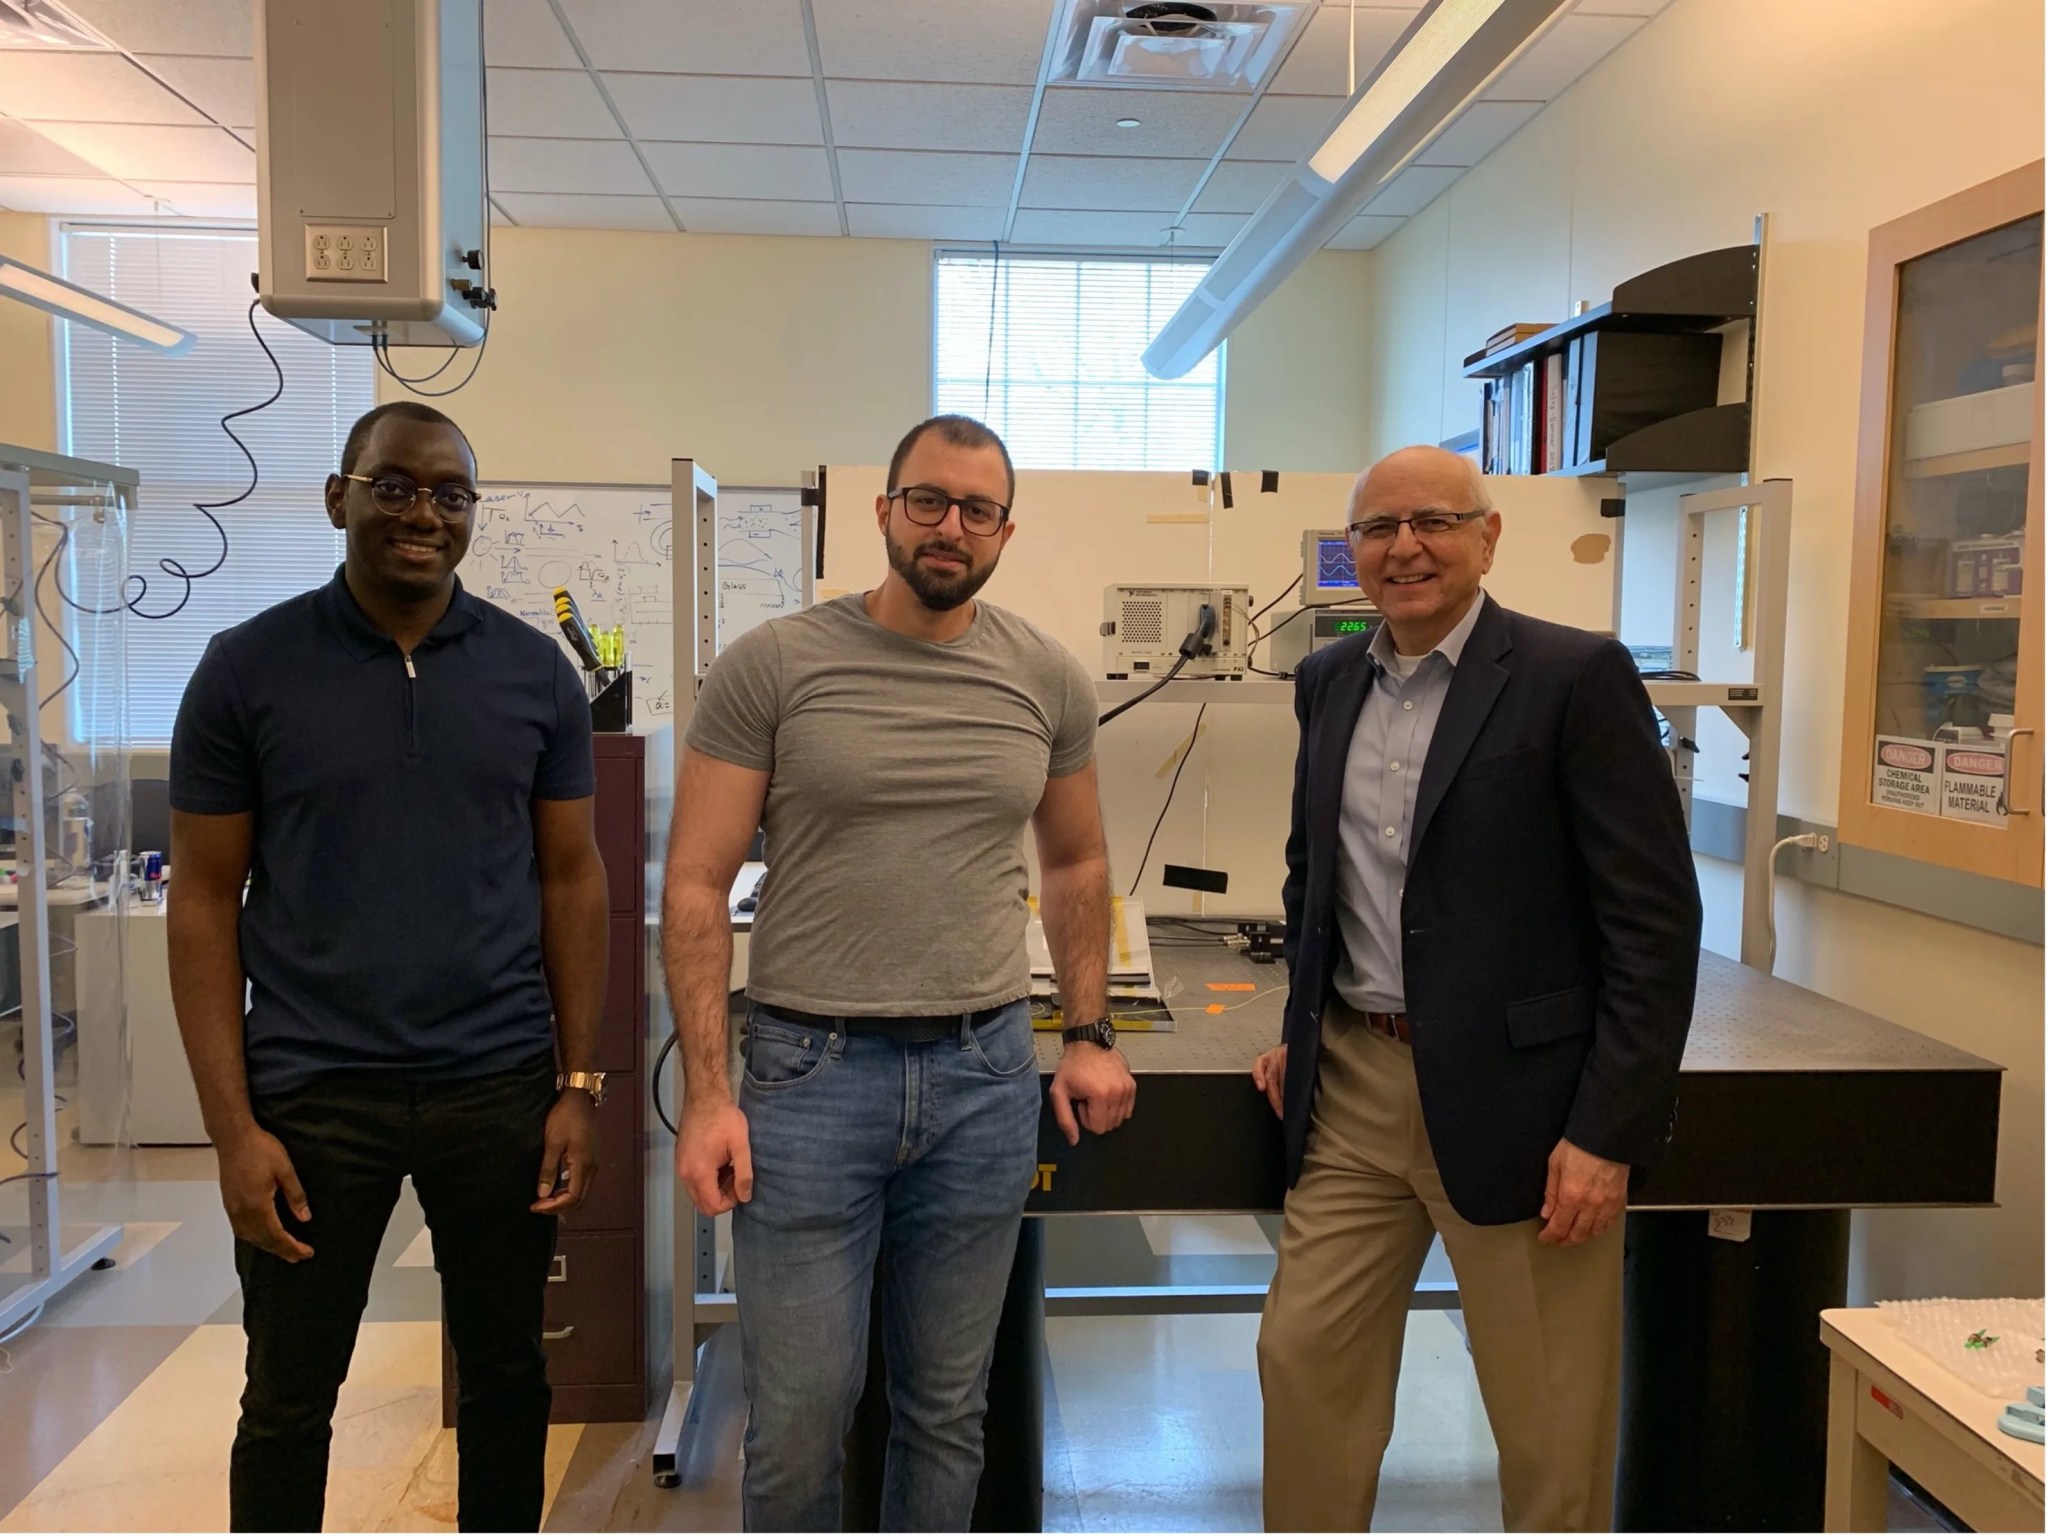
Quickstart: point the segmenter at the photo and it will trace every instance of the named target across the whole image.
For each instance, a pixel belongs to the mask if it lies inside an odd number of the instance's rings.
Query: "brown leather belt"
[[[1356,1009],[1340,998],[1333,995],[1329,1001],[1329,1009],[1347,1023],[1360,1024],[1382,1035],[1408,1045],[1413,1043],[1409,1020],[1405,1013],[1365,1012]]]

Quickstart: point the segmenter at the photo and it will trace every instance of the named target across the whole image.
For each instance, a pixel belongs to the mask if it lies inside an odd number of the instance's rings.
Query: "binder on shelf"
[[[1565,380],[1565,353],[1552,353],[1546,360],[1546,377],[1544,389],[1544,431],[1543,468],[1546,472],[1558,470],[1564,466],[1563,435]]]
[[[1585,461],[1578,444],[1578,424],[1580,411],[1583,347],[1585,337],[1573,337],[1565,354],[1564,373],[1564,398],[1561,411],[1560,429],[1561,467],[1574,467]]]

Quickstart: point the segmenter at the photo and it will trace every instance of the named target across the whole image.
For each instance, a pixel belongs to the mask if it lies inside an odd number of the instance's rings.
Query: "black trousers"
[[[450,1082],[410,1082],[384,1072],[329,1073],[294,1091],[255,1100],[255,1118],[287,1149],[304,1189],[312,1220],[302,1226],[279,1204],[284,1227],[314,1249],[314,1256],[294,1265],[237,1240],[247,1340],[247,1382],[231,1463],[231,1527],[237,1531],[318,1531],[322,1524],[333,1413],[350,1361],[380,1247],[403,1177],[410,1174],[431,1232],[445,1316],[458,1367],[459,1524],[463,1531],[535,1531],[541,1518],[550,1394],[541,1339],[544,1288],[555,1245],[556,1220],[532,1213],[556,1069],[551,1052],[509,1072]]]

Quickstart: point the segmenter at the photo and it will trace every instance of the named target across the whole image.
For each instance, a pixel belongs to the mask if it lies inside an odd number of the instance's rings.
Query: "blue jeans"
[[[733,1235],[745,1389],[750,1406],[743,1487],[745,1527],[750,1531],[835,1531],[840,1528],[843,1443],[864,1385],[871,1294],[878,1253],[886,1267],[883,1331],[891,1425],[880,1514],[883,1531],[967,1530],[982,1466],[986,1375],[1025,1204],[1034,1175],[1041,1092],[1027,1004],[1019,1002],[983,1024],[935,1042],[905,1045],[877,1036],[794,1026],[757,1004],[746,1031],[740,1104],[748,1120],[754,1175],[753,1197],[735,1212]]]

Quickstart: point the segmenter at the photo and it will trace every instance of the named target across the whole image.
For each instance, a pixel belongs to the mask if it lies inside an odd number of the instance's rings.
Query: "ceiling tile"
[[[1669,0],[1580,0],[1573,13],[1579,15],[1629,16],[1647,19],[1658,14],[1669,4]]]
[[[1484,94],[1487,101],[1547,101],[1555,99],[1592,66],[1622,44],[1645,24],[1640,18],[1573,14],[1563,17],[1496,81]]]
[[[50,141],[29,127],[0,117],[0,175],[44,175],[93,178],[97,173],[90,164]]]
[[[220,124],[253,132],[257,120],[256,75],[253,60],[188,56],[142,55],[139,62]]]
[[[1277,94],[1349,96],[1353,89],[1347,69],[1351,34],[1349,6],[1333,4],[1323,6],[1310,20],[1269,90]],[[1412,22],[1420,4],[1359,6],[1356,13],[1356,81],[1362,83]]]
[[[798,0],[566,0],[562,0],[563,12],[594,67],[603,70],[644,70],[703,74],[809,76],[812,68]]]
[[[1373,215],[1361,215],[1350,221],[1325,243],[1325,248],[1340,250],[1363,250],[1373,248],[1408,222],[1404,217]]]
[[[1470,167],[1477,164],[1539,113],[1545,104],[1537,102],[1477,102],[1468,106],[1416,159],[1425,165]]]
[[[504,212],[494,198],[489,205],[489,223],[495,227],[511,227],[515,221]]]
[[[1047,3],[975,4],[965,7],[956,0],[812,0],[824,73],[833,78],[1034,85],[1044,51],[1052,8]]]
[[[485,56],[492,66],[543,68],[578,68],[581,64],[546,0],[485,0],[484,21]]]
[[[1277,96],[1269,93],[1261,100],[1229,148],[1230,158],[1295,161],[1319,145],[1345,105],[1345,98]]]
[[[804,201],[831,201],[834,195],[828,159],[823,149],[803,147],[669,143],[646,142],[642,147],[663,191],[675,197]]]
[[[1018,155],[860,150],[842,150],[838,157],[843,194],[849,201],[938,206],[1008,206],[1016,176]]]
[[[630,145],[622,141],[595,141],[493,136],[488,144],[488,169],[491,192],[540,192],[651,195],[655,192]]]
[[[255,153],[221,128],[51,122],[38,125],[38,131],[107,174],[121,178],[254,184],[256,176]]]
[[[1198,160],[1146,159],[1112,159],[1100,157],[1068,157],[1033,154],[1029,160],[1020,205],[1038,209],[1067,209],[1177,211],[1191,194],[1205,164]]]
[[[582,71],[491,68],[488,72],[488,126],[495,135],[549,138],[602,139],[622,137],[616,122],[588,73]]]
[[[117,54],[25,50],[0,52],[0,102],[15,119],[158,125],[206,125],[207,119],[126,58]]]
[[[832,203],[703,198],[674,198],[674,206],[686,229],[692,233],[717,234],[836,236],[841,234],[837,209]]]
[[[1058,154],[1208,158],[1213,156],[1251,101],[1245,94],[1154,90],[1130,91],[1099,87],[1069,86],[1047,88],[1031,148],[1033,154]],[[1119,119],[1135,119],[1139,126],[1124,130],[1116,126]]]
[[[604,74],[603,80],[631,133],[637,138],[697,142],[823,145],[813,80],[770,77],[749,78],[624,72]]]
[[[676,226],[659,197],[583,194],[498,193],[495,199],[521,226],[674,231]]]
[[[136,54],[157,53],[252,58],[254,6],[247,0],[64,0],[68,8],[119,47]]]
[[[1172,215],[1137,212],[1019,209],[1012,232],[1012,242],[1023,244],[1046,244],[1076,246],[1124,246],[1150,249],[1168,246],[1166,230]]]
[[[1190,213],[1182,221],[1176,244],[1181,247],[1213,248],[1219,249],[1229,244],[1242,229],[1246,221],[1244,216],[1236,214]]]
[[[1194,205],[1194,211],[1207,214],[1248,214],[1257,210],[1289,174],[1294,162],[1226,161],[1217,167]]]
[[[1364,211],[1405,218],[1419,212],[1463,175],[1463,168],[1430,166],[1417,164],[1399,173],[1366,207]]]
[[[151,197],[160,199],[178,214],[186,217],[252,219],[257,218],[257,190],[254,185],[242,186],[208,183],[166,182],[136,182],[136,189]]]
[[[834,142],[840,147],[922,149],[937,143],[959,151],[1013,151],[1021,145],[1033,92],[1027,87],[985,85],[878,82],[830,80],[827,87]]]
[[[111,179],[91,178],[0,176],[0,208],[18,212],[60,215],[151,215],[158,210],[152,200]]]
[[[848,204],[846,210],[851,234],[858,237],[978,241],[999,240],[1006,209],[997,207],[958,207]]]

